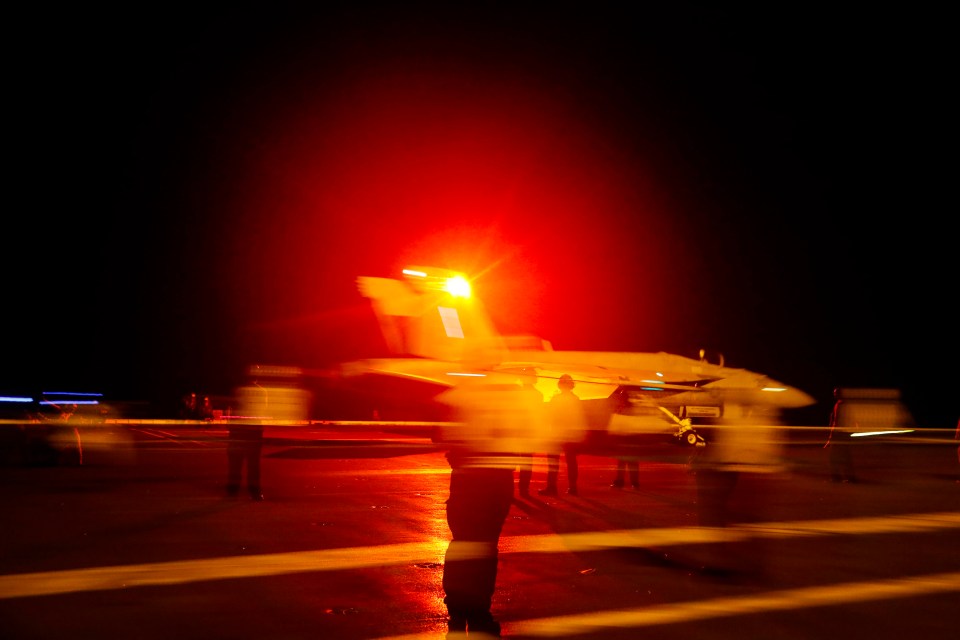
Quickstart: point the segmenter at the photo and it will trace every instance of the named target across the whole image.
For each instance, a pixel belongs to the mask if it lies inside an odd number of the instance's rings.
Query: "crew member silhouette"
[[[491,610],[498,569],[498,541],[513,500],[515,471],[520,457],[530,446],[526,433],[538,419],[531,412],[530,392],[517,383],[497,384],[481,382],[465,382],[442,394],[439,399],[453,408],[456,426],[443,429],[441,440],[448,448],[446,455],[451,468],[449,495],[446,505],[447,522],[452,536],[445,555],[442,583],[450,634],[467,633],[500,637],[500,627]]]
[[[639,489],[639,457],[635,455],[630,455],[632,440],[629,430],[626,426],[632,418],[627,416],[630,409],[630,402],[626,392],[619,390],[609,398],[613,405],[613,412],[608,423],[607,436],[608,447],[614,451],[616,462],[616,472],[611,487],[617,489],[622,489],[625,485],[626,478],[629,474],[630,485],[635,489]]]
[[[240,493],[244,465],[246,468],[247,491],[253,500],[260,501],[264,499],[261,487],[261,459],[264,433],[263,420],[266,414],[262,408],[269,405],[269,389],[261,386],[255,379],[248,385],[237,389],[237,398],[240,412],[239,416],[231,420],[228,426],[227,457],[227,482],[226,489],[228,496],[235,497]]]
[[[575,382],[569,374],[562,374],[558,381],[558,391],[549,402],[548,417],[554,440],[553,451],[547,454],[548,469],[546,486],[538,491],[539,495],[555,496],[558,492],[558,483],[560,450],[564,453],[566,465],[568,487],[567,494],[578,495],[578,463],[577,456],[584,443],[587,432],[587,419],[580,399],[574,392]]]
[[[830,418],[830,430],[827,441],[824,447],[828,450],[831,478],[831,482],[857,483],[857,477],[854,462],[849,426],[846,416],[846,408],[841,389],[837,388],[833,391],[836,399]]]
[[[536,376],[533,371],[524,369],[520,384],[526,396],[523,400],[530,405],[526,413],[533,422],[525,433],[521,434],[521,438],[529,444],[521,450],[518,462],[518,491],[521,497],[528,497],[533,474],[534,460],[534,455],[542,447],[544,426],[543,422],[544,404],[542,393],[535,386]]]

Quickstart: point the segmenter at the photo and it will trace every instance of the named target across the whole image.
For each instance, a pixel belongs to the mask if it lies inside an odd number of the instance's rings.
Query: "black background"
[[[8,199],[3,233],[5,348],[0,393],[58,388],[104,392],[110,398],[172,399],[189,389],[226,395],[253,361],[322,367],[375,350],[368,316],[353,283],[357,275],[395,275],[404,264],[439,264],[483,275],[474,284],[503,331],[540,334],[560,349],[667,351],[695,357],[699,348],[723,353],[727,364],[767,373],[817,396],[825,422],[834,386],[900,387],[923,426],[954,428],[957,419],[955,311],[957,265],[947,172],[952,151],[947,120],[946,18],[935,13],[785,4],[757,9],[674,2],[669,9],[608,3],[358,3],[267,3],[215,8],[143,3],[125,9],[48,7],[13,11],[7,48]]]

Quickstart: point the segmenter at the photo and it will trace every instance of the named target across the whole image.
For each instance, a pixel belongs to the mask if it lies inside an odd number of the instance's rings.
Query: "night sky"
[[[836,386],[899,387],[923,426],[953,428],[960,413],[957,382],[955,196],[945,190],[954,151],[947,145],[946,96],[955,72],[947,69],[945,17],[800,5],[756,10],[670,2],[671,9],[625,8],[623,3],[351,3],[265,3],[217,10],[158,3],[127,9],[23,9],[7,23],[14,35],[7,53],[8,198],[3,236],[5,358],[0,377],[0,393],[63,389],[99,391],[114,399],[174,399],[187,390],[227,395],[253,361],[319,368],[372,353],[371,320],[353,282],[358,275],[394,276],[407,264],[438,265],[481,276],[473,284],[503,332],[540,334],[560,349],[723,353],[727,364],[766,373],[815,395],[825,423]]]

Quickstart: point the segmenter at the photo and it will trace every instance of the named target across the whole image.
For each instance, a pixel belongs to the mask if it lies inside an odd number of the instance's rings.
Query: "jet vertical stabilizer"
[[[481,301],[472,296],[466,278],[452,271],[434,268],[412,268],[404,270],[404,280],[374,277],[359,277],[357,283],[361,294],[370,299],[388,347],[394,356],[426,358],[448,362],[461,362],[487,365],[497,362],[505,349],[503,341],[494,328]]]

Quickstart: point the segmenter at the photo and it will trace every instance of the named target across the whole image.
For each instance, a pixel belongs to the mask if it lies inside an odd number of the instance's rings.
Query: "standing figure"
[[[226,489],[228,496],[235,497],[240,493],[244,465],[246,469],[247,491],[253,500],[260,501],[264,499],[261,487],[261,459],[263,444],[264,420],[270,418],[271,389],[260,384],[256,378],[257,367],[250,367],[251,383],[236,389],[236,397],[239,414],[231,420],[228,426],[227,457],[227,482]]]
[[[830,418],[830,431],[824,448],[828,449],[830,472],[832,482],[856,483],[857,479],[853,460],[852,443],[850,439],[845,401],[841,396],[840,388],[833,390],[836,401],[833,407]]]
[[[554,451],[547,455],[548,470],[546,486],[537,492],[541,495],[554,496],[558,494],[558,483],[560,450],[564,455],[566,464],[568,488],[567,493],[574,496],[578,495],[578,462],[577,457],[587,434],[587,418],[580,399],[573,391],[575,383],[570,374],[562,374],[558,381],[558,391],[549,402],[548,417],[555,444]]]
[[[518,437],[526,442],[526,446],[521,447],[518,460],[518,490],[520,497],[529,497],[529,490],[532,479],[534,462],[534,454],[538,452],[542,446],[543,438],[543,396],[535,386],[536,376],[532,371],[524,370],[520,383],[523,391],[522,400],[529,405],[526,411],[522,412],[523,415],[528,415],[532,422]]]
[[[867,443],[872,439],[861,437],[869,432],[911,429],[916,429],[916,423],[910,411],[903,401],[901,391],[895,388],[856,388],[847,387],[834,389],[835,402],[830,419],[830,434],[825,445],[829,455],[830,477],[833,482],[854,483],[860,481],[859,470],[855,466],[855,453],[873,446]]]
[[[211,399],[209,395],[204,395],[198,409],[198,415],[199,419],[208,421],[214,419],[214,410]]]
[[[441,434],[441,440],[448,448],[446,456],[451,468],[449,495],[446,505],[447,521],[452,537],[445,554],[442,583],[449,620],[449,631],[453,633],[487,634],[493,637],[500,637],[500,627],[491,610],[498,569],[498,541],[513,500],[515,471],[521,456],[528,451],[529,443],[525,433],[537,419],[532,410],[531,395],[519,384],[478,383],[463,383],[441,395],[439,400],[453,407],[456,426],[446,427]]]
[[[703,426],[707,445],[698,448],[690,463],[695,479],[697,519],[700,527],[721,529],[729,527],[745,513],[753,521],[763,521],[770,503],[770,479],[784,472],[783,447],[778,436],[779,412],[767,406],[742,405],[729,402],[723,407],[723,417],[710,426]],[[768,546],[761,537],[746,548],[734,539],[726,539],[721,535],[718,540],[693,551],[702,560],[698,571],[717,577],[762,576],[766,570]]]
[[[247,491],[253,500],[262,501],[264,497],[261,490],[261,458],[263,442],[263,426],[259,424],[239,422],[230,423],[228,430],[227,455],[228,468],[227,491],[228,495],[233,497],[238,495],[241,487],[243,467],[246,466]]]
[[[251,365],[248,370],[250,383],[236,390],[239,416],[231,420],[227,447],[228,461],[228,473],[227,490],[229,495],[236,495],[239,491],[243,463],[247,465],[247,489],[254,500],[263,500],[260,481],[261,457],[264,440],[264,426],[282,422],[306,420],[310,410],[311,394],[300,387],[301,370],[296,367]]]
[[[182,397],[179,413],[179,417],[184,420],[192,420],[197,418],[198,413],[198,403],[197,394],[194,392],[189,392]]]
[[[631,415],[632,407],[626,391],[619,390],[611,396],[612,412],[607,427],[607,446],[613,451],[616,461],[616,472],[611,487],[617,489],[622,489],[625,485],[626,476],[629,475],[630,483],[633,489],[639,489],[639,457],[635,455],[629,455],[631,447],[631,440],[633,436],[633,424],[641,418]]]

